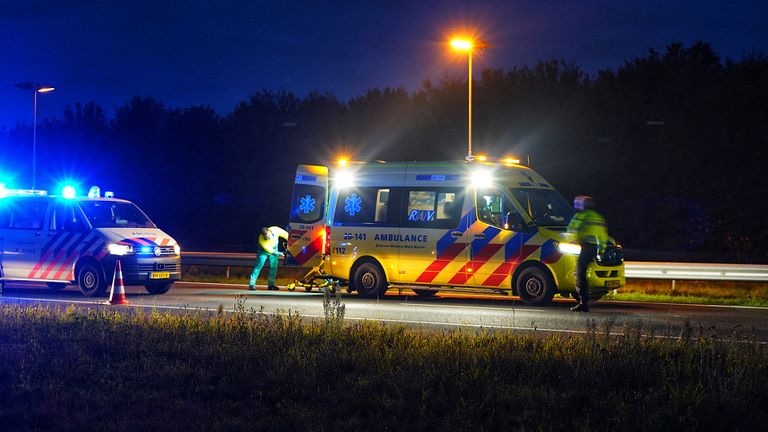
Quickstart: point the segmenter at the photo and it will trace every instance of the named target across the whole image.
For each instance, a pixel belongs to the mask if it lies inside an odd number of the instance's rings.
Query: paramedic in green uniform
[[[249,286],[249,290],[254,290],[256,280],[266,261],[269,260],[268,290],[276,290],[280,289],[275,285],[278,265],[278,258],[285,255],[278,251],[279,238],[288,239],[288,233],[282,228],[275,226],[261,228],[261,234],[258,240],[260,248],[253,271],[250,277]]]
[[[574,208],[577,212],[573,217],[568,226],[568,232],[576,235],[581,250],[577,260],[576,288],[577,293],[574,297],[580,302],[570,310],[574,311],[589,312],[589,290],[587,272],[589,264],[595,260],[599,252],[605,249],[608,239],[608,234],[605,219],[595,209],[595,201],[591,196],[581,195],[574,198]]]

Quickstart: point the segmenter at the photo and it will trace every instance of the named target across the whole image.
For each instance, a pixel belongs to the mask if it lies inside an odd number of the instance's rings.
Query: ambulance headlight
[[[180,255],[181,254],[181,250],[180,245],[176,244],[175,246],[174,244],[174,252],[176,255]]]
[[[131,245],[117,244],[108,244],[108,250],[110,254],[118,256],[122,256],[134,253],[133,247]]]
[[[567,255],[579,255],[581,251],[581,246],[577,244],[569,243],[557,243],[557,247],[560,252]]]

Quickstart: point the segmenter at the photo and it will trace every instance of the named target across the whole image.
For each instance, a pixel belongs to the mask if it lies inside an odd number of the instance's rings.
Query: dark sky
[[[92,100],[107,109],[108,115],[135,95],[151,96],[172,107],[207,104],[226,115],[238,102],[263,89],[285,89],[303,97],[310,91],[330,92],[345,100],[370,88],[403,87],[410,91],[418,90],[423,80],[465,76],[466,60],[448,52],[445,42],[449,35],[460,29],[473,29],[494,47],[475,58],[475,69],[532,65],[539,59],[560,58],[572,61],[590,73],[622,65],[624,61],[645,55],[650,47],[662,51],[670,42],[709,42],[722,57],[739,60],[746,54],[768,49],[768,1],[623,1],[619,0],[569,1],[523,0],[516,1],[392,0],[381,1],[205,0],[0,0],[0,126],[32,121],[32,95],[13,86],[18,82],[31,81],[56,85],[57,91],[39,96],[39,117],[61,116],[64,106]]]

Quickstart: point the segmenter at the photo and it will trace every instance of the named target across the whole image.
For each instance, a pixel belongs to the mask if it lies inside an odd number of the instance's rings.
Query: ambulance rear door
[[[328,167],[313,165],[299,165],[297,168],[292,197],[289,225],[288,251],[295,264],[302,266],[315,266],[321,263],[326,226],[326,213],[328,186]]]

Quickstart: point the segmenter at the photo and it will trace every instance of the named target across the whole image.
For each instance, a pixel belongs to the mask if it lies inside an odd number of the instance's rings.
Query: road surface
[[[768,308],[601,301],[593,306],[590,313],[576,313],[569,311],[574,301],[556,300],[548,307],[533,307],[524,305],[515,297],[462,294],[440,294],[431,298],[419,297],[409,291],[391,291],[382,299],[362,299],[355,295],[344,295],[345,320],[352,321],[365,320],[442,328],[488,329],[507,329],[517,331],[548,333],[586,333],[591,326],[602,332],[607,328],[614,334],[623,334],[625,326],[640,327],[643,334],[674,338],[691,329],[693,336],[705,335],[725,339],[753,340],[768,344]],[[227,311],[233,311],[239,301],[245,308],[268,313],[283,313],[292,312],[308,318],[323,318],[323,294],[316,291],[307,294],[303,289],[292,292],[285,290],[268,292],[263,286],[251,292],[243,285],[185,282],[179,282],[166,295],[149,295],[140,287],[126,287],[127,297],[131,304],[126,306],[107,306],[113,308],[137,307],[164,311],[203,310],[216,310],[220,307]],[[75,286],[59,291],[51,290],[43,285],[7,285],[0,300],[6,304],[29,303],[64,306],[72,304],[81,307],[103,307],[105,298],[92,299],[83,297]]]

